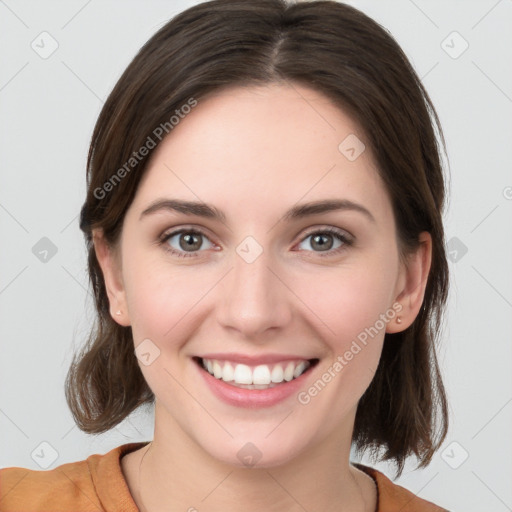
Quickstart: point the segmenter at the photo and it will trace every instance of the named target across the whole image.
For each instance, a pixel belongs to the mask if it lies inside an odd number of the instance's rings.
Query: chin
[[[228,465],[240,468],[254,468],[259,469],[276,467],[284,465],[299,456],[307,447],[307,442],[302,434],[294,434],[284,431],[279,433],[275,432],[268,435],[271,430],[265,429],[265,433],[261,431],[247,432],[243,435],[239,435],[232,438],[226,435],[222,443],[218,436],[213,439],[202,439],[200,443],[202,449],[215,459]]]

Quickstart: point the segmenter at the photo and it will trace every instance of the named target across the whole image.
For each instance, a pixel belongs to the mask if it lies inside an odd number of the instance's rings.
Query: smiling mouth
[[[273,364],[263,364],[251,366],[245,364],[235,363],[231,361],[194,357],[193,359],[203,371],[205,371],[215,378],[235,387],[247,389],[261,390],[268,389],[281,385],[296,379],[312,369],[319,362],[318,358],[287,361]]]

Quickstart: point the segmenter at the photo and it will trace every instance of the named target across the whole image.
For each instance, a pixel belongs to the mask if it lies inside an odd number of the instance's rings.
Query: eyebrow
[[[162,211],[174,211],[188,215],[197,216],[226,222],[226,214],[214,206],[203,202],[197,202],[174,199],[157,199],[148,206],[141,214],[139,220],[151,214]],[[329,212],[334,211],[355,211],[361,213],[374,223],[376,222],[375,218],[369,210],[362,205],[346,199],[340,200],[323,200],[306,203],[294,206],[285,213],[282,220],[289,221]]]

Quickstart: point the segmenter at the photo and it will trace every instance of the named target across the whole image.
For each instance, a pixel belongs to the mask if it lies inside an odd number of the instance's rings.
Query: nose
[[[237,331],[241,337],[254,341],[263,340],[263,336],[269,331],[277,332],[288,325],[292,317],[292,304],[291,299],[293,295],[285,278],[275,267],[272,261],[272,257],[264,250],[254,261],[250,262],[236,252],[233,256],[233,267],[222,283],[216,309],[218,322],[223,328]]]

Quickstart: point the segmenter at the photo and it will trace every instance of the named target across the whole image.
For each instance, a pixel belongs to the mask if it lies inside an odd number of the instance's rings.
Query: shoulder
[[[80,506],[80,509],[85,511],[102,509],[96,495],[89,472],[87,461],[76,462],[64,464],[51,470],[34,470],[18,467],[12,467],[0,469],[0,489],[1,493],[0,506],[0,512],[6,512],[28,510],[37,511],[54,507],[58,508]]]
[[[125,491],[120,471],[117,471],[120,456],[135,445],[129,444],[116,447],[106,454],[95,454],[90,456],[85,460],[63,464],[51,470],[35,470],[18,467],[11,467],[0,469],[0,512],[17,512],[26,511],[35,512],[53,510],[79,510],[83,512],[96,512],[105,510],[105,502],[116,501],[119,489]]]
[[[370,475],[376,481],[378,492],[378,507],[377,512],[395,512],[399,511],[416,512],[448,512],[447,509],[441,507],[429,501],[425,500],[403,487],[391,481],[388,477],[378,470],[362,464],[355,463],[354,466]]]

